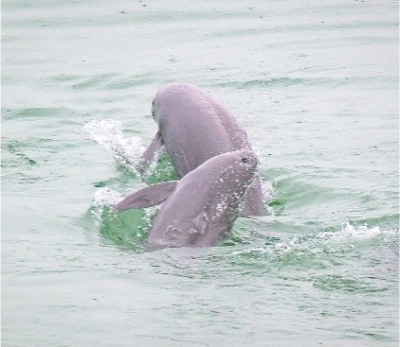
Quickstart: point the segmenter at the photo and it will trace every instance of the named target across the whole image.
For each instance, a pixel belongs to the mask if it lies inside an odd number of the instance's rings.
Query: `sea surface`
[[[3,347],[130,346],[162,347],[312,346],[399,346],[399,1],[381,0],[289,1],[221,0],[217,1],[139,0],[63,0],[21,1],[2,0],[1,214],[2,260],[1,342]],[[245,128],[260,159],[266,210],[260,217],[238,219],[229,237],[214,247],[199,249],[185,248],[146,252],[143,245],[157,209],[133,210],[115,216],[110,207],[126,195],[155,182],[172,179],[175,173],[164,153],[143,179],[133,167],[158,129],[150,114],[152,99],[159,87],[178,80],[196,84],[224,105]]]

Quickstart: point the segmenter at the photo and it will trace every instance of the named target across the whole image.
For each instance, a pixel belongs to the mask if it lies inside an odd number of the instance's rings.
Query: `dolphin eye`
[[[247,163],[248,161],[249,160],[245,157],[240,160],[244,163]]]

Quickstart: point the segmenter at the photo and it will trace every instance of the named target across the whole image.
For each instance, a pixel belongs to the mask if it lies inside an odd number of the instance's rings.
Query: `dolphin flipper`
[[[145,168],[148,164],[150,162],[154,159],[155,155],[156,152],[163,146],[163,142],[162,137],[160,132],[157,132],[150,145],[147,149],[142,155],[139,162],[136,166],[137,171],[142,175],[144,174]]]
[[[169,196],[175,189],[178,181],[169,181],[152,185],[144,188],[130,195],[123,200],[117,204],[115,208],[117,212],[121,212],[129,209],[136,208],[144,208],[154,206],[166,200]]]

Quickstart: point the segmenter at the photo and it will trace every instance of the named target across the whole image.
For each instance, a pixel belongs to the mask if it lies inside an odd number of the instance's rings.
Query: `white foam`
[[[144,150],[140,137],[136,136],[128,138],[123,136],[121,122],[111,119],[105,119],[101,120],[93,119],[84,124],[84,128],[92,137],[96,141],[121,165],[125,167],[135,174],[137,174],[135,167]]]
[[[353,249],[357,243],[383,235],[391,237],[399,233],[397,229],[395,229],[382,231],[379,226],[370,228],[367,226],[354,227],[347,221],[343,223],[341,230],[334,232],[323,232],[312,235],[303,235],[281,240],[275,244],[266,246],[258,246],[233,252],[232,255],[249,254],[255,253],[266,254],[273,256],[281,256],[293,252],[303,252],[315,254],[338,250],[344,251]]]
[[[93,200],[91,206],[92,207],[91,211],[94,216],[97,227],[102,224],[103,214],[105,209],[107,208],[113,211],[114,206],[124,198],[119,192],[111,188],[105,187],[97,190],[94,194]]]
[[[265,205],[273,199],[274,190],[272,181],[263,181],[261,178],[261,185],[263,204]],[[275,211],[273,207],[267,205],[266,208],[267,212],[272,216],[275,216]]]
[[[324,232],[317,234],[317,237],[321,239],[337,241],[346,240],[356,240],[369,239],[377,236],[383,234],[379,226],[371,228],[364,226],[353,227],[348,221],[344,221],[341,231],[333,232]]]
[[[123,199],[123,196],[117,191],[113,189],[108,187],[104,187],[97,190],[94,194],[94,196],[92,204],[94,206],[114,206]]]
[[[144,215],[143,219],[148,225],[152,224],[152,220],[159,211],[161,209],[161,205],[155,205],[157,206],[147,207],[149,208],[144,208],[145,215]]]

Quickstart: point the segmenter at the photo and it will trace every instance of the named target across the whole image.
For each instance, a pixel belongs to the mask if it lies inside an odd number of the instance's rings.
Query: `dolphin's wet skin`
[[[151,250],[167,247],[177,247],[188,246],[201,247],[214,245],[225,235],[229,232],[239,213],[240,205],[245,194],[253,179],[257,166],[257,158],[251,150],[242,150],[220,154],[211,158],[186,175],[179,182],[165,182],[147,187],[129,196],[117,205],[116,209],[121,212],[131,208],[141,208],[155,205],[166,200],[159,212],[149,233],[147,244]]]
[[[143,172],[148,163],[154,158],[156,151],[164,145],[180,179],[209,159],[219,154],[244,149],[252,150],[252,146],[245,131],[232,115],[222,106],[207,94],[196,86],[188,83],[178,82],[163,86],[156,94],[152,103],[152,115],[158,126],[158,131],[148,148],[143,154],[137,170]],[[260,174],[256,171],[251,185],[244,196],[242,215],[261,215],[263,208]]]
[[[257,160],[245,131],[230,113],[209,96],[194,85],[180,82],[167,85],[158,91],[152,103],[152,115],[158,126],[158,131],[148,148],[143,154],[137,168],[142,174],[147,166],[154,158],[156,152],[164,145],[179,176],[180,182],[167,182],[145,188],[129,196],[117,205],[116,210],[121,212],[131,208],[142,208],[156,205],[165,201],[149,234],[148,247],[152,249],[167,247],[198,246],[209,246],[214,245],[229,232],[240,211],[245,215],[261,215],[263,206],[260,176],[257,170]]]

